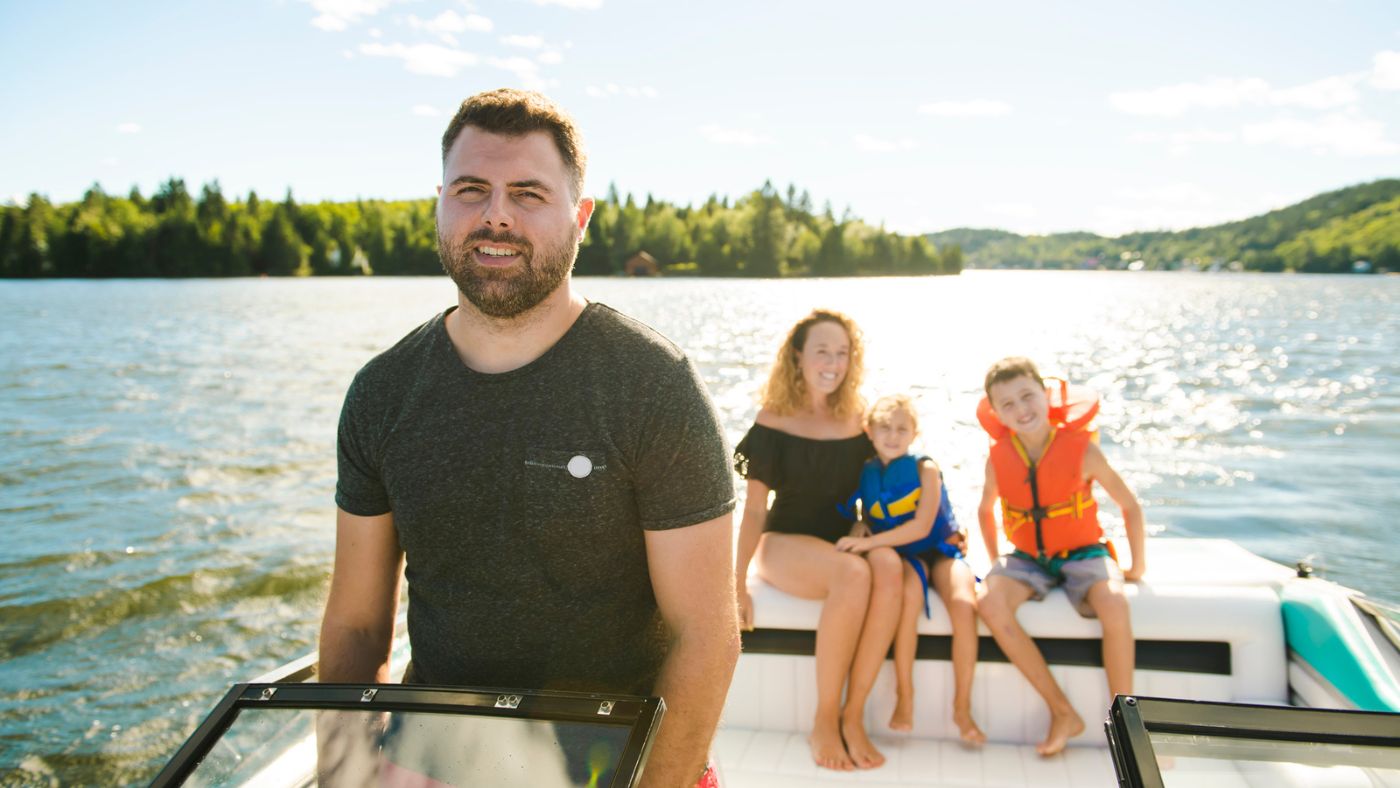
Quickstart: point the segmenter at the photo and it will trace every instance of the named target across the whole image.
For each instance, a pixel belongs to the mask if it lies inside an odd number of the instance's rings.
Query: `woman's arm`
[[[748,630],[753,629],[753,616],[752,601],[747,589],[747,577],[748,569],[761,537],[768,513],[769,486],[760,481],[749,478],[746,489],[746,500],[740,523],[736,557],[736,573],[735,582],[740,614],[741,629]]]

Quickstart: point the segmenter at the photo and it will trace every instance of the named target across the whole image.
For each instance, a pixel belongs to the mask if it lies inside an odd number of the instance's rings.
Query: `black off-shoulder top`
[[[863,463],[875,454],[872,443],[864,433],[845,439],[824,440],[800,437],[755,423],[737,446],[735,452],[735,468],[742,477],[762,482],[774,491],[775,496],[765,524],[765,531],[813,535],[832,542],[848,534],[852,522],[837,510],[857,488]]]

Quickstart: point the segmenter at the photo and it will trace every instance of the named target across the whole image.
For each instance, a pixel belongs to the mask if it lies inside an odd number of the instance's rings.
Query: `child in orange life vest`
[[[986,740],[971,715],[971,690],[978,646],[974,577],[968,565],[961,560],[967,539],[953,515],[938,467],[929,457],[908,454],[917,433],[917,417],[911,399],[903,394],[877,399],[865,416],[865,429],[878,455],[863,468],[860,488],[850,501],[860,500],[865,523],[871,525],[874,535],[844,537],[835,544],[837,550],[862,554],[880,547],[894,547],[904,559],[902,600],[897,626],[893,631],[897,702],[888,726],[895,730],[913,729],[913,665],[916,653],[918,616],[927,611],[928,584],[933,586],[945,603],[952,626],[952,659],[955,681],[952,716],[964,741],[978,746]],[[866,627],[881,624],[867,620]]]
[[[1080,615],[1099,618],[1103,633],[1103,659],[1111,694],[1132,694],[1134,644],[1123,580],[1139,580],[1145,571],[1145,535],[1141,507],[1131,491],[1107,461],[1086,426],[1097,406],[1076,418],[1051,419],[1050,393],[1034,365],[1025,358],[1006,358],[993,365],[984,381],[991,414],[978,414],[993,437],[978,515],[984,543],[995,562],[986,579],[987,593],[979,602],[979,612],[1002,650],[1047,703],[1052,717],[1048,734],[1036,749],[1043,755],[1053,755],[1084,730],[1084,723],[1052,676],[1039,649],[1014,618],[1017,607],[1025,601],[1042,599],[1052,587],[1062,584]],[[1125,573],[1121,571],[1098,525],[1091,486],[1096,480],[1122,510],[1133,561]],[[995,559],[998,541],[994,510],[1000,497],[1004,529],[1016,550]]]

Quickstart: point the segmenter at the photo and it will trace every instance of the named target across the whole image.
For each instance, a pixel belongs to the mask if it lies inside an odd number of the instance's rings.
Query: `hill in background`
[[[936,247],[960,246],[968,268],[1124,268],[1162,270],[1194,269],[1323,272],[1350,272],[1358,268],[1358,261],[1367,261],[1371,270],[1400,271],[1400,179],[1386,179],[1321,194],[1296,204],[1241,221],[1179,231],[1138,232],[1111,238],[1084,232],[1024,236],[1002,230],[958,228],[926,235]]]

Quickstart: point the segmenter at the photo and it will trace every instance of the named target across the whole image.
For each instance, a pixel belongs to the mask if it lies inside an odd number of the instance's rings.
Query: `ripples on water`
[[[334,430],[343,391],[360,364],[453,300],[450,283],[437,279],[0,283],[0,525],[7,549],[0,558],[0,768],[4,782],[124,783],[148,779],[227,688],[313,648],[333,549]],[[1089,383],[1105,396],[1099,422],[1106,452],[1146,504],[1148,523],[1168,535],[1227,537],[1282,563],[1311,555],[1331,578],[1387,599],[1400,599],[1399,542],[1388,521],[1400,507],[1399,278],[970,272],[953,279],[755,281],[582,279],[580,291],[650,322],[692,354],[710,386],[731,441],[741,436],[755,414],[754,394],[787,327],[814,305],[851,312],[866,331],[869,392],[909,391],[920,399],[925,449],[943,464],[957,514],[973,525],[986,442],[972,415],[985,367],[1001,355],[1029,354],[1046,372]]]

